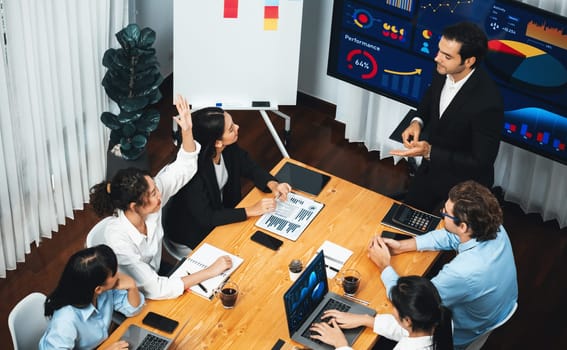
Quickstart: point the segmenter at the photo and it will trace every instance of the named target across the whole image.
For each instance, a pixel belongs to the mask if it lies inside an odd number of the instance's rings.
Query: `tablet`
[[[293,189],[308,193],[317,196],[328,182],[330,180],[330,176],[311,170],[289,162],[286,162],[280,170],[275,176],[279,182],[285,182],[291,185]]]

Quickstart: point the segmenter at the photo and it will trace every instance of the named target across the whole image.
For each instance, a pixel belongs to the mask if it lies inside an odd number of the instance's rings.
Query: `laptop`
[[[324,252],[321,250],[284,295],[284,301],[289,333],[292,339],[308,348],[315,349],[335,349],[333,347],[311,338],[311,332],[309,328],[312,323],[321,322],[320,316],[325,309],[337,309],[348,312],[360,314],[368,314],[372,316],[376,316],[376,311],[370,308],[345,298],[339,295],[329,291],[328,282],[325,265]],[[349,345],[352,345],[365,327],[360,327],[353,329],[347,329],[343,330]]]
[[[183,326],[179,330],[174,337],[171,338],[160,335],[148,329],[139,326],[131,323],[120,339],[126,341],[129,345],[128,349],[145,350],[164,350],[168,349],[178,336],[182,333],[184,328],[189,322],[190,318],[188,318]]]
[[[305,168],[290,162],[286,162],[275,176],[279,182],[285,182],[291,185],[295,189],[317,196],[330,179],[330,176]]]

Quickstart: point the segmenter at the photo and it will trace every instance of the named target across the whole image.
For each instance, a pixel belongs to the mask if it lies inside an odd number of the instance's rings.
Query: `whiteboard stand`
[[[259,110],[259,111],[275,142],[281,153],[284,158],[290,158],[288,153],[272,123],[265,109]],[[280,117],[284,119],[285,124],[284,129],[284,140],[285,144],[289,144],[290,128],[290,122],[291,120],[289,116],[285,114],[278,110],[270,110]]]

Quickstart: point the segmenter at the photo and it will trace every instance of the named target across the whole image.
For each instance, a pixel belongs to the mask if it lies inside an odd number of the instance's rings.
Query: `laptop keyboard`
[[[313,322],[322,322],[321,318],[323,314],[326,310],[330,310],[333,309],[344,312],[348,312],[350,310],[350,306],[337,300],[330,298],[319,313],[313,320]],[[319,340],[311,338],[311,335],[318,333],[312,332],[308,327],[302,334],[302,337],[310,339],[319,344],[323,343]]]
[[[163,350],[167,346],[168,342],[167,340],[153,335],[152,334],[148,334],[137,348],[137,350]]]

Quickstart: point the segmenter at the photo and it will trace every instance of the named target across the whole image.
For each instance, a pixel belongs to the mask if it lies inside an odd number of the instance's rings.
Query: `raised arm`
[[[182,136],[182,146],[186,152],[193,152],[197,149],[194,140],[192,130],[192,119],[190,110],[189,105],[186,99],[182,95],[177,95],[175,103],[179,115],[174,117],[174,119],[180,128]]]

